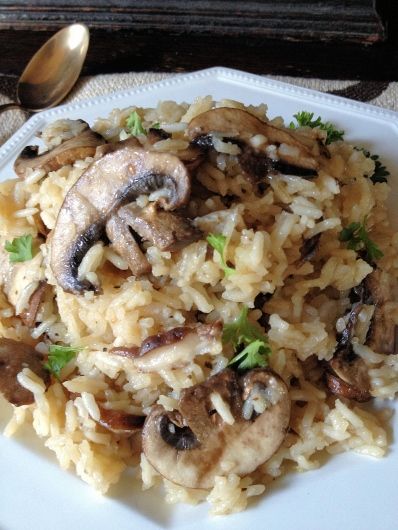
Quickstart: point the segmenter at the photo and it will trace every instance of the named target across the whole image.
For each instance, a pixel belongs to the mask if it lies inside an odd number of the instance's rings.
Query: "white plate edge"
[[[302,97],[308,100],[322,103],[337,108],[343,108],[356,113],[365,114],[383,120],[398,129],[398,112],[385,109],[373,105],[352,100],[335,95],[321,92],[263,76],[225,67],[214,67],[186,74],[178,74],[174,77],[108,94],[61,105],[36,114],[27,120],[23,126],[0,147],[0,168],[4,165],[17,153],[22,149],[26,141],[26,137],[32,132],[40,129],[40,124],[48,120],[55,119],[69,110],[78,110],[118,100],[128,96],[147,92],[209,77],[213,77],[223,81],[232,81],[244,83],[249,82],[259,88],[274,90],[278,89],[282,93]]]

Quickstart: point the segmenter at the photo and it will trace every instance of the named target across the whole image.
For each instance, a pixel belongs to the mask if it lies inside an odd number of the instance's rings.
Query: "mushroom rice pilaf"
[[[261,495],[273,479],[292,470],[306,471],[320,466],[320,455],[352,450],[371,457],[383,457],[388,447],[386,430],[393,411],[386,401],[384,409],[360,404],[376,398],[392,400],[398,390],[398,359],[395,353],[395,327],[398,322],[398,307],[395,301],[398,236],[389,226],[385,201],[389,192],[388,172],[376,155],[343,140],[343,132],[304,111],[297,113],[289,127],[281,118],[268,119],[266,105],[248,106],[229,100],[214,102],[209,95],[190,104],[161,101],[156,108],[117,109],[90,127],[82,120],[58,120],[40,133],[46,148],[26,147],[14,163],[16,178],[0,183],[0,392],[13,406],[13,414],[4,433],[10,437],[23,423],[30,423],[65,469],[72,468],[84,480],[105,494],[127,467],[133,467],[144,489],[162,486],[168,503],[209,501],[213,514],[224,514],[245,509],[249,497]]]

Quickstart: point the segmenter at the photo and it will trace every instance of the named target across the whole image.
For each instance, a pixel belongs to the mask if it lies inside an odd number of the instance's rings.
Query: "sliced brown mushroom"
[[[380,269],[376,269],[364,279],[364,285],[368,298],[367,303],[371,303],[375,306],[375,310],[365,344],[378,353],[385,354],[391,354],[395,353],[395,330],[396,326],[388,308],[388,302],[392,300],[393,291],[391,286],[389,274]]]
[[[353,349],[352,342],[354,335],[359,335],[359,316],[361,312],[366,311],[370,315],[373,313],[366,310],[373,308],[365,303],[365,290],[362,288],[360,297],[356,296],[353,304],[350,310],[344,318],[345,322],[345,327],[338,335],[338,342],[336,350],[332,359],[326,363],[326,370],[325,374],[326,384],[331,393],[349,399],[353,399],[360,402],[371,400],[371,386],[367,366],[364,360],[355,353]],[[366,332],[362,334],[364,340],[366,337]],[[354,300],[352,294],[350,299]]]
[[[268,332],[270,328],[269,322],[270,314],[264,311],[264,307],[267,302],[273,297],[273,293],[265,293],[260,292],[256,296],[254,300],[254,308],[260,310],[262,314],[260,318],[258,319],[258,323],[263,327],[266,332]]]
[[[144,340],[140,347],[117,347],[110,350],[110,353],[131,358],[138,369],[145,372],[151,372],[183,366],[191,361],[195,356],[210,353],[215,354],[221,352],[222,346],[220,341],[222,328],[221,321],[214,324],[200,324],[193,326],[177,327],[162,333],[151,336]]]
[[[326,383],[330,391],[334,394],[348,399],[352,399],[360,402],[364,402],[371,399],[370,389],[371,390],[370,380],[367,367],[363,359],[353,352],[351,343],[348,346],[339,350],[328,364],[329,368],[326,373]]]
[[[263,153],[258,153],[252,148],[248,146],[244,146],[241,153],[238,158],[241,166],[245,175],[253,184],[261,182],[264,182],[264,177],[268,174],[282,173],[283,174],[289,174],[306,178],[313,178],[317,176],[317,170],[310,168],[300,166],[298,162],[294,164],[285,162],[282,160],[275,160]]]
[[[168,412],[161,406],[154,407],[145,422],[143,432],[143,448],[146,458],[159,473],[169,480],[184,487],[207,489],[213,487],[216,476],[234,473],[243,476],[253,471],[271,457],[277,450],[284,440],[290,419],[290,401],[287,387],[280,377],[265,369],[254,369],[240,377],[230,369],[226,369],[202,383],[183,390],[178,405],[178,411]],[[261,413],[250,408],[254,399],[262,401]]]
[[[0,341],[0,391],[7,400],[15,406],[28,405],[34,402],[34,397],[33,393],[20,385],[17,379],[17,375],[21,372],[23,368],[30,368],[36,375],[42,379],[47,388],[50,383],[50,373],[43,368],[43,356],[39,353],[31,346],[22,342],[16,341],[11,339],[1,338]]]
[[[51,171],[55,171],[68,164],[72,164],[77,160],[83,159],[94,156],[97,147],[105,143],[103,137],[90,129],[87,124],[87,129],[76,136],[65,141],[56,147],[39,155],[38,152],[38,146],[27,146],[19,155],[14,164],[14,169],[16,173],[20,178],[24,178],[26,173],[27,169],[42,169],[47,173]]]
[[[117,434],[128,435],[134,434],[142,429],[146,417],[127,413],[123,411],[117,410],[106,409],[100,406],[100,418],[98,422],[103,427],[112,432]]]
[[[190,172],[194,171],[201,163],[204,160],[205,150],[196,145],[189,145],[186,149],[180,150],[175,153],[175,154],[185,165]],[[153,145],[159,141],[169,139],[172,135],[168,133],[162,129],[158,129],[150,128],[147,135],[147,142],[151,145]]]
[[[129,204],[119,209],[117,215],[143,239],[150,242],[163,251],[177,251],[189,244],[202,238],[203,234],[199,229],[195,228],[189,220],[179,215],[159,209],[155,202],[144,208],[140,208],[137,204]]]
[[[136,276],[140,276],[151,272],[151,266],[132,234],[127,224],[115,213],[106,223],[106,234],[113,246],[116,252],[125,259],[130,270],[133,271]]]
[[[133,201],[137,196],[160,190],[164,191],[156,202],[165,210],[173,210],[183,205],[188,201],[190,193],[190,179],[184,164],[176,157],[169,154],[146,151],[136,146],[136,142],[127,141],[118,143],[112,150],[93,162],[68,192],[58,215],[51,244],[51,266],[58,284],[66,291],[77,294],[81,293],[85,290],[95,290],[94,286],[87,281],[78,280],[78,268],[84,256],[92,245],[105,236],[105,225],[121,206]]]
[[[319,245],[321,233],[316,234],[316,235],[304,240],[302,245],[300,248],[300,262],[303,263],[307,261],[311,261],[317,252]]]
[[[147,141],[152,145],[162,140],[169,139],[171,136],[171,134],[166,132],[162,129],[150,128],[148,131],[147,137]]]
[[[37,288],[31,296],[29,300],[28,307],[20,314],[20,318],[27,327],[33,327],[36,321],[37,314],[39,310],[40,306],[44,299],[48,286],[47,282],[41,281]]]
[[[210,134],[217,132],[234,142],[242,142],[247,147],[251,138],[256,135],[263,135],[267,140],[257,149],[252,148],[248,151],[244,149],[242,160],[248,171],[252,173],[249,162],[252,152],[265,153],[265,148],[272,143],[278,147],[278,160],[272,160],[268,156],[263,158],[259,155],[258,159],[252,163],[255,169],[254,173],[257,178],[260,170],[259,166],[265,166],[283,162],[289,164],[291,169],[298,168],[305,170],[310,170],[312,176],[316,175],[319,168],[319,163],[309,147],[301,137],[291,131],[277,127],[263,121],[246,111],[239,109],[222,107],[210,110],[199,115],[190,122],[187,130],[187,134],[190,140],[203,146],[211,144]],[[283,144],[291,147],[290,151],[279,147]]]
[[[185,165],[190,172],[194,172],[201,164],[204,161],[206,152],[198,146],[190,144],[187,148],[179,151],[176,154],[178,157]]]

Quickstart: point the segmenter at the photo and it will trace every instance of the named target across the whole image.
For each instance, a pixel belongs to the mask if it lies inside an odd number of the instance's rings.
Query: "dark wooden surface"
[[[32,2],[24,0],[0,0],[0,28],[7,29],[12,28],[46,30],[72,22],[77,19],[88,24],[94,29],[103,29],[139,31],[164,31],[170,34],[222,35],[226,37],[233,35],[239,36],[307,40],[340,40],[365,43],[377,42],[385,38],[384,26],[372,0],[238,0],[138,0],[134,1],[122,0],[36,0]]]
[[[57,0],[15,1],[0,0],[0,74],[18,74],[38,47],[59,28],[76,21],[84,22],[90,27],[91,41],[84,74],[147,70],[160,71],[188,71],[216,65],[224,65],[258,73],[346,79],[398,80],[398,18],[394,0],[354,0],[298,1],[278,0],[247,1],[239,0],[192,1],[140,0],[135,2],[124,0]]]

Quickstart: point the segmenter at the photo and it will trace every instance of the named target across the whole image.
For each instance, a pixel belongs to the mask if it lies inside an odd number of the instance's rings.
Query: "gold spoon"
[[[0,105],[0,113],[13,108],[19,108],[31,112],[37,112],[51,107],[57,104],[69,93],[79,76],[87,53],[89,42],[89,30],[84,24],[74,24],[64,28],[51,37],[36,53],[27,65],[18,82],[17,89],[17,102]]]

